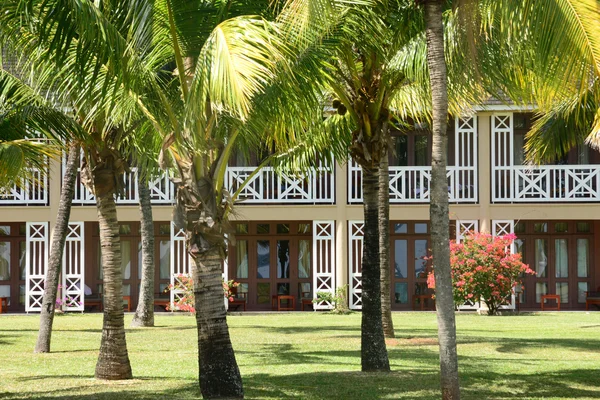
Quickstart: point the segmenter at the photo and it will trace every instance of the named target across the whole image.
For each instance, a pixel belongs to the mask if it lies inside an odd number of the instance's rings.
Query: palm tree
[[[447,189],[446,166],[448,99],[446,64],[444,46],[444,32],[442,16],[443,0],[426,0],[425,5],[425,14],[427,45],[427,61],[431,85],[432,103],[432,155],[430,215],[432,252],[435,262],[436,301],[437,305],[438,335],[440,351],[440,371],[442,395],[443,400],[460,400],[460,390],[458,376],[458,362],[456,342],[456,328],[450,263],[449,236],[449,203]]]
[[[380,183],[379,204],[379,230],[380,236],[379,240],[380,256],[380,273],[381,295],[382,323],[384,334],[386,338],[395,338],[391,309],[390,288],[390,260],[389,209],[389,192],[388,188],[389,182],[389,160],[386,152],[383,156],[380,163],[379,179]]]
[[[81,133],[81,129],[71,117],[56,109],[30,85],[22,79],[17,66],[9,64],[9,68],[0,70],[0,109],[5,110],[3,122],[0,126],[0,138],[14,140],[0,141],[0,167],[3,184],[12,184],[19,175],[23,175],[22,179],[32,179],[30,175],[21,173],[34,169],[45,170],[48,166],[49,157],[57,158],[60,156],[60,145],[35,141],[30,132],[39,132],[55,143],[59,140],[74,139]],[[71,146],[62,187],[56,226],[53,233],[40,319],[40,329],[34,352],[50,352],[52,327],[64,247],[67,235],[69,218],[79,160],[79,147],[75,140]]]
[[[142,273],[139,298],[138,303],[131,325],[149,327],[154,326],[154,280],[155,268],[154,245],[154,232],[150,191],[147,181],[143,178],[141,174],[137,174],[141,228],[142,254]]]
[[[233,2],[207,1],[193,4],[181,1],[159,1],[151,4],[135,5],[124,2],[94,4],[85,2],[73,7],[54,7],[54,2],[45,3],[40,11],[19,16],[31,24],[30,15],[44,15],[44,25],[38,25],[40,42],[48,44],[47,54],[60,61],[85,60],[92,70],[75,71],[74,85],[85,93],[86,105],[98,104],[86,120],[94,121],[116,110],[110,91],[102,90],[106,85],[120,95],[126,92],[131,103],[163,138],[161,165],[170,170],[178,187],[176,221],[186,231],[189,254],[194,258],[193,273],[196,297],[201,391],[205,397],[243,397],[241,379],[228,334],[221,281],[221,265],[225,255],[227,235],[230,231],[228,221],[232,203],[230,194],[224,188],[224,173],[228,159],[234,148],[260,143],[262,138],[242,135],[240,122],[248,118],[251,110],[250,101],[272,74],[269,68],[275,61],[276,48],[267,41],[270,25],[260,19],[238,19],[230,17],[266,6],[267,2]],[[114,209],[114,200],[109,195],[124,164],[115,146],[89,155],[88,162],[93,163],[93,177],[100,216],[108,216]],[[113,324],[117,334],[104,339],[96,375],[109,378],[127,377],[127,355],[122,328],[122,310],[110,309],[105,312],[105,320]],[[117,304],[117,276],[109,276],[119,251],[108,241],[102,244],[107,302]],[[117,129],[108,129],[108,124],[99,124],[95,137],[114,139],[124,136],[128,124],[116,125]],[[102,237],[118,238],[118,231],[111,231],[111,225],[100,222]],[[119,30],[135,26],[135,31],[125,34]],[[106,362],[108,354],[112,354],[113,365]],[[136,120],[121,111],[118,116]],[[99,170],[109,178],[100,181]],[[79,51],[71,57],[74,44]],[[31,25],[22,24],[19,29],[28,29]],[[106,376],[111,369],[117,372],[112,376]]]

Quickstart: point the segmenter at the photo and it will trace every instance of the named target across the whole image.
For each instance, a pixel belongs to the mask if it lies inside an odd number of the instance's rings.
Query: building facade
[[[543,294],[559,294],[562,309],[581,309],[585,307],[585,291],[600,287],[600,259],[594,256],[600,246],[600,153],[584,146],[577,147],[556,163],[538,166],[524,165],[525,134],[531,125],[532,114],[504,106],[495,106],[450,123],[448,153],[448,191],[450,202],[451,236],[458,241],[467,231],[478,230],[496,234],[515,233],[518,238],[513,246],[537,274],[526,278],[519,299],[521,309],[539,309]],[[349,305],[356,310],[361,308],[361,266],[363,217],[360,168],[350,163],[332,168],[321,167],[308,176],[279,176],[270,168],[262,169],[243,190],[235,215],[236,245],[230,248],[224,275],[241,283],[237,294],[246,300],[247,310],[269,310],[274,295],[292,295],[295,299],[295,310],[303,307],[301,299],[312,299],[319,290],[333,292],[337,286],[349,284]],[[428,293],[426,278],[429,267],[423,257],[429,253],[429,201],[431,138],[427,129],[406,133],[393,133],[395,150],[390,157],[390,296],[394,310],[413,310],[415,296]],[[58,209],[62,166],[58,162],[46,173],[40,173],[40,180],[48,185],[29,184],[0,195],[0,297],[7,297],[10,312],[34,312],[40,309],[50,238]],[[88,287],[94,295],[102,292],[102,275],[96,210],[93,197],[78,181],[63,265],[62,288],[69,310],[83,310],[85,305],[84,287]],[[159,293],[189,269],[183,233],[175,229],[171,221],[173,187],[164,176],[151,183],[155,232],[156,267],[155,292]],[[134,308],[137,302],[141,272],[141,251],[135,170],[127,178],[126,196],[118,201],[123,263],[124,296],[130,296]],[[226,181],[232,191],[253,173],[254,167],[229,166]]]

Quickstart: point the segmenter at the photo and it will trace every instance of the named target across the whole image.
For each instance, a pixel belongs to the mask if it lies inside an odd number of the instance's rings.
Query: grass
[[[439,399],[438,351],[435,313],[393,313],[397,339],[387,341],[392,373],[360,373],[360,314],[341,316],[322,313],[279,314],[233,316],[228,319],[237,359],[244,379],[246,399]],[[100,338],[101,314],[79,315],[72,314],[56,317],[51,354],[33,354],[38,322],[37,316],[0,316],[0,399],[49,399],[66,398],[89,399],[178,399],[199,398],[195,321],[191,316],[156,315],[156,328],[127,329],[128,348],[135,379],[122,382],[96,381],[93,376]],[[495,317],[461,314],[457,316],[459,363],[463,399],[600,399],[600,312],[584,313],[563,312]]]

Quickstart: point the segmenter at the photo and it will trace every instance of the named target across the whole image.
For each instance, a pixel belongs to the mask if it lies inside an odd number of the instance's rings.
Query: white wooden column
[[[41,311],[42,306],[49,249],[48,246],[48,234],[49,226],[48,222],[26,222],[26,269],[25,308],[26,312]]]
[[[349,304],[350,309],[362,309],[362,259],[364,230],[364,221],[349,221],[349,255],[348,259],[349,273],[349,285],[350,287],[349,294],[350,299]]]
[[[170,281],[173,288],[170,292],[170,299],[171,305],[170,309],[173,310],[173,303],[181,299],[184,295],[184,291],[182,287],[182,283],[180,278],[182,275],[189,276],[190,274],[190,255],[187,253],[185,232],[183,229],[177,230],[174,223],[171,221],[170,262]]]
[[[85,286],[84,265],[84,222],[69,222],[67,229],[68,229],[62,261],[62,287],[63,311],[84,311],[84,290]]]
[[[321,292],[335,293],[336,286],[335,281],[335,221],[313,221],[313,249],[312,254],[313,276],[313,298],[316,298],[316,293]],[[334,305],[328,302],[320,302],[313,305],[313,310],[332,309]]]

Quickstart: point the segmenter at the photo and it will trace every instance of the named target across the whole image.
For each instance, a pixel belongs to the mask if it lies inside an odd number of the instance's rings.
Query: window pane
[[[258,283],[257,286],[257,303],[260,304],[269,304],[271,300],[270,287],[270,283]]]
[[[290,233],[290,228],[289,224],[277,224],[277,233],[282,234],[286,234]]]
[[[537,277],[547,277],[547,239],[535,239],[535,262],[534,266],[536,273]]]
[[[577,226],[577,232],[582,233],[586,233],[590,232],[590,224],[586,222],[578,222],[576,226]]]
[[[160,241],[159,246],[160,268],[159,266],[160,271],[159,274],[160,279],[170,279],[170,240],[163,240],[165,241]]]
[[[142,245],[141,241],[139,242],[138,243],[138,279],[141,279],[142,275],[143,254],[142,249]]]
[[[277,278],[289,279],[289,267],[290,263],[289,252],[289,240],[277,240]]]
[[[589,264],[588,260],[589,248],[589,243],[588,239],[577,239],[577,276],[581,278],[584,277],[588,277],[589,271]]]
[[[311,232],[311,224],[304,224],[300,223],[298,226],[298,233],[303,234],[307,234]]]
[[[521,222],[516,223],[514,227],[514,232],[517,233],[525,233],[526,229],[526,225],[524,222],[520,221]]]
[[[159,235],[170,235],[170,224],[160,224],[159,227]]]
[[[558,233],[563,233],[568,232],[568,223],[565,222],[555,223],[555,232]]]
[[[236,278],[241,279],[247,279],[249,271],[248,268],[248,242],[245,240],[239,240],[236,244],[236,256],[237,260],[236,273]]]
[[[128,224],[121,224],[119,228],[119,233],[123,235],[127,235],[131,234],[131,226]]]
[[[20,280],[25,280],[26,276],[26,241],[24,240],[20,242],[19,243],[19,266]]]
[[[568,283],[566,282],[557,282],[556,285],[556,295],[560,295],[561,301],[561,303],[568,303]]]
[[[586,282],[578,282],[578,303],[585,303],[586,301],[586,294],[585,292],[589,290],[588,287],[588,283]]]
[[[257,233],[260,234],[266,234],[270,233],[270,225],[268,224],[257,224]]]
[[[396,223],[398,224],[394,224],[394,232],[397,233],[407,233],[408,228],[408,224],[404,223]]]
[[[549,230],[548,229],[547,223],[535,223],[534,226],[534,232],[539,233],[545,233]]]
[[[398,166],[408,166],[408,143],[407,139],[408,139],[406,135],[395,136],[395,154],[397,159],[396,164]]]
[[[536,285],[536,303],[540,303],[541,301],[541,296],[547,294],[547,283],[543,282],[537,282]]]
[[[10,289],[11,289],[10,285],[0,285],[0,297],[8,297],[10,300]]]
[[[298,294],[299,292],[301,298],[307,299],[311,299],[312,297],[311,284],[306,282],[302,282],[298,284]]]
[[[415,166],[425,166],[429,165],[427,156],[428,152],[428,136],[424,135],[414,135],[415,146],[414,153],[415,162]]]
[[[123,294],[123,296],[130,296],[131,292],[131,285],[129,284],[123,284],[122,288]]]
[[[10,234],[10,226],[0,226],[0,236],[9,236]]]
[[[247,234],[248,232],[248,224],[242,223],[238,223],[236,226],[236,232],[239,234]]]
[[[555,274],[556,278],[568,278],[568,254],[567,239],[555,239]]]
[[[408,303],[408,283],[404,282],[399,282],[401,283],[395,283],[395,300],[394,298],[395,303],[405,304]]]
[[[415,249],[415,277],[425,279],[426,277],[426,261],[422,258],[427,255],[428,240],[415,240],[414,244],[415,246],[414,251]]]
[[[19,285],[19,304],[22,306],[26,305],[25,304],[25,294],[26,288],[25,290],[25,285]]]
[[[270,245],[269,241],[257,241],[257,278],[262,279],[269,278],[270,256]]]
[[[121,253],[121,267],[123,279],[131,279],[131,243],[127,241],[120,241]]]
[[[0,280],[10,280],[10,270],[11,264],[10,266],[11,256],[10,258],[11,242],[0,242]]]
[[[247,299],[248,297],[248,283],[240,283],[240,285],[235,289],[237,289],[237,293],[236,297],[239,298]]]
[[[299,240],[298,266],[298,277],[301,279],[309,278],[310,276],[311,265],[310,242],[309,240]]]
[[[516,252],[520,254],[523,262],[525,261],[525,241],[521,239],[515,239],[514,243],[515,243]]]
[[[277,294],[280,295],[289,295],[290,293],[290,284],[288,283],[277,283]]]
[[[395,240],[395,256],[394,260],[395,272],[395,278],[408,278],[408,270],[407,272],[408,265],[407,244],[407,240]]]
[[[515,133],[513,136],[513,156],[514,154],[513,161],[514,165],[522,165],[524,160],[524,141],[525,135],[522,133]]]
[[[415,226],[415,233],[419,234],[423,234],[428,232],[428,227],[426,223],[416,223]]]

